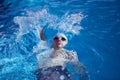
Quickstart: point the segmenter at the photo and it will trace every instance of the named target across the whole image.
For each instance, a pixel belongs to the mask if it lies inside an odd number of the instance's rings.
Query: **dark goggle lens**
[[[61,39],[62,41],[66,41],[66,39],[62,37]]]
[[[61,39],[62,41],[66,41],[66,40],[63,36]],[[54,40],[59,40],[59,38],[57,37],[55,37]]]
[[[54,40],[58,40],[60,38],[56,37],[55,36]]]

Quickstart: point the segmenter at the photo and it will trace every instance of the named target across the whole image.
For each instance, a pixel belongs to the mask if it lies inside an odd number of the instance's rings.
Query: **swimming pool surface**
[[[91,79],[92,80],[120,80],[120,50],[119,46],[120,40],[120,7],[119,5],[120,1],[116,0],[0,0],[0,80],[36,80],[36,78],[34,74],[34,72],[38,65],[36,58],[36,55],[41,52],[42,52],[41,49],[45,49],[46,48],[41,41],[39,36],[39,32],[40,28],[45,28],[45,34],[49,43],[50,43],[52,37],[57,31],[65,33],[69,39],[69,43],[68,44],[65,48],[71,50],[75,50],[77,53],[80,61],[88,68]]]

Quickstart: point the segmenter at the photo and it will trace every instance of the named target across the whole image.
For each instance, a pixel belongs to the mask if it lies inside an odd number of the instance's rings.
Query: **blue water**
[[[34,73],[34,72],[38,65],[36,58],[36,54],[40,53],[42,49],[46,48],[41,41],[39,36],[39,32],[40,28],[45,27],[46,36],[48,40],[49,44],[51,40],[51,36],[57,31],[59,31],[65,33],[69,37],[69,41],[68,46],[64,47],[70,50],[74,50],[78,53],[79,59],[84,65],[88,68],[91,79],[92,80],[120,80],[120,63],[119,65],[120,57],[120,51],[119,47],[120,39],[120,8],[119,4],[120,2],[117,0],[48,0],[0,0],[0,80],[36,80]]]

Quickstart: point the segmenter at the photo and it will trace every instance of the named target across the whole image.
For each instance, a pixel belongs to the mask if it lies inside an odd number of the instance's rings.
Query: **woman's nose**
[[[62,41],[61,37],[60,39],[59,37],[58,41]]]
[[[59,41],[62,39],[58,38]]]

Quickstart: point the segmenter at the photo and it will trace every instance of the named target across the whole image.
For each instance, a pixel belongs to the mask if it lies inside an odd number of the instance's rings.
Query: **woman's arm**
[[[40,34],[40,36],[41,40],[45,41],[46,40],[44,35],[44,31],[42,27]]]

